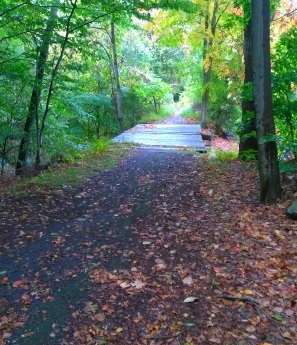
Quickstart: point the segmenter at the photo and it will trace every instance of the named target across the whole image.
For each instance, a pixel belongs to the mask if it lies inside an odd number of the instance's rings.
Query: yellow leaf
[[[123,330],[123,328],[121,327],[117,328],[116,331],[117,333],[121,333]]]
[[[253,292],[251,290],[245,289],[247,290],[244,290],[245,295],[253,295]]]

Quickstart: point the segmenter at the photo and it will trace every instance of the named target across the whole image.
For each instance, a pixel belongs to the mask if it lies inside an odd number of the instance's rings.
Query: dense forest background
[[[244,33],[248,19],[245,9],[249,1],[190,0],[186,1],[150,1],[42,0],[28,1],[2,0],[0,4],[0,151],[1,175],[7,168],[16,167],[16,173],[23,174],[25,170],[42,166],[51,161],[70,160],[90,149],[104,145],[107,139],[136,124],[154,122],[178,110],[185,116],[200,120],[202,124],[233,131],[244,140],[255,135],[254,131],[242,132],[243,125],[253,116],[247,111],[242,117],[242,101],[252,97],[251,83],[244,83]],[[296,1],[272,1],[271,31],[273,104],[280,158],[284,160],[294,155],[297,144],[297,56]]]

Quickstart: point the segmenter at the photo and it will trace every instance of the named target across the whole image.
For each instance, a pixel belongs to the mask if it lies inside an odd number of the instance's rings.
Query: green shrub
[[[234,151],[224,151],[216,149],[214,149],[215,158],[218,160],[223,161],[227,161],[234,160],[238,158],[238,153]]]

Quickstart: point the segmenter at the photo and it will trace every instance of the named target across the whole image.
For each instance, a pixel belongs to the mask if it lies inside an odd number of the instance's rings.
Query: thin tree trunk
[[[240,136],[239,151],[239,157],[246,159],[257,159],[258,145],[256,134],[256,130],[255,107],[253,97],[251,92],[253,79],[252,56],[252,33],[251,20],[249,20],[245,28],[244,33],[244,64],[245,68],[244,87],[244,92],[242,104],[242,128]],[[250,8],[245,8],[245,16],[250,15]]]
[[[66,48],[69,38],[70,31],[70,26],[71,20],[74,14],[76,7],[77,0],[72,4],[72,9],[69,15],[67,20],[66,31],[64,39],[62,45],[60,54],[57,61],[54,65],[52,69],[51,78],[46,101],[46,105],[45,110],[43,114],[40,128],[41,129],[37,128],[37,136],[38,136],[36,160],[35,161],[35,166],[38,166],[41,162],[41,151],[44,131],[47,117],[50,110],[50,105],[51,99],[54,89],[54,83],[61,63],[65,53]]]
[[[201,102],[201,112],[200,123],[203,128],[205,126],[207,111],[209,96],[209,89],[208,84],[210,80],[211,72],[210,70],[206,68],[206,58],[208,53],[209,47],[209,42],[208,38],[205,37],[203,41],[203,82],[202,86],[203,90]],[[205,34],[208,35],[209,21],[209,17],[208,13],[205,17],[205,21],[204,26]]]
[[[20,144],[17,162],[16,165],[16,175],[22,175],[26,166],[27,158],[29,150],[31,131],[34,120],[38,117],[38,110],[40,103],[40,99],[45,71],[45,67],[48,59],[49,49],[54,31],[54,27],[55,21],[57,17],[57,13],[58,9],[54,6],[51,10],[51,12],[39,52],[37,58],[35,79],[28,111],[23,131],[24,133]]]
[[[111,41],[113,60],[113,71],[115,84],[116,104],[118,121],[119,121],[121,133],[122,132],[124,131],[123,116],[122,101],[122,97],[120,85],[119,74],[116,45],[115,26],[113,22],[111,24]]]
[[[205,18],[205,32],[206,36],[203,43],[203,91],[201,103],[201,113],[200,122],[202,127],[204,127],[206,122],[210,93],[209,84],[211,79],[213,59],[211,55],[211,49],[213,45],[214,36],[216,31],[217,19],[216,17],[219,5],[217,0],[215,0],[211,18],[210,20],[208,13]],[[210,26],[210,33],[209,30],[209,24]],[[206,62],[208,58],[208,64]]]
[[[261,203],[276,203],[281,196],[280,176],[277,153],[277,145],[275,139],[275,128],[272,103],[271,76],[270,47],[270,0],[252,0],[252,23],[253,63],[254,97],[256,113],[256,118],[257,136],[259,151],[260,194],[260,199]]]

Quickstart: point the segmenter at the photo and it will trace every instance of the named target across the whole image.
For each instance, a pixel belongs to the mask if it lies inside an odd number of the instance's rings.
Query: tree
[[[270,49],[270,0],[252,0],[252,50],[253,74],[254,96],[256,115],[256,122],[257,136],[259,151],[260,194],[260,199],[261,203],[276,203],[281,196],[281,191],[279,167],[278,160],[275,128],[272,103],[271,74]]]
[[[253,159],[257,158],[258,144],[256,136],[256,130],[255,107],[253,99],[253,91],[252,93],[253,85],[253,78],[252,55],[252,41],[251,6],[250,2],[243,2],[244,19],[243,17],[244,25],[244,72],[244,84],[242,100],[242,119],[240,136],[239,151],[239,157],[246,159],[252,158]]]
[[[53,7],[49,15],[48,21],[42,40],[37,57],[36,62],[36,70],[35,79],[34,83],[27,116],[24,127],[24,133],[20,145],[17,163],[16,166],[16,175],[23,175],[23,170],[26,164],[29,149],[31,129],[34,121],[38,121],[38,109],[40,104],[42,88],[43,81],[45,73],[45,69],[49,53],[49,49],[52,42],[52,38],[54,30],[58,9],[55,7]]]
[[[114,22],[111,22],[111,32],[110,39],[111,37],[112,57],[112,63],[114,80],[115,92],[116,107],[117,111],[117,116],[119,121],[121,133],[122,132],[124,131],[123,117],[122,98],[120,82],[119,73],[118,63],[117,52],[116,41],[115,26]]]
[[[204,126],[206,120],[210,89],[209,90],[209,85],[211,78],[213,59],[210,50],[212,49],[217,23],[217,13],[219,6],[218,0],[215,0],[214,2],[212,11],[210,11],[210,4],[208,4],[205,15],[204,20],[204,24],[205,36],[203,42],[203,92],[201,102],[201,117],[200,121],[202,126]]]

